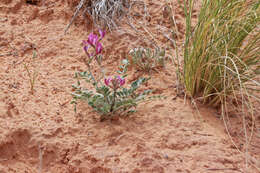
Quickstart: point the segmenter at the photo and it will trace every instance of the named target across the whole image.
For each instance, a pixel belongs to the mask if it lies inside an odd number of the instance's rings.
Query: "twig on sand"
[[[81,9],[85,3],[86,0],[81,0],[77,7],[75,12],[71,20],[70,21],[70,22],[67,26],[65,30],[65,34],[66,34],[71,25],[75,19],[78,15]]]
[[[11,52],[4,54],[0,54],[0,57],[4,56],[8,56],[12,55],[12,52]]]
[[[117,22],[128,14],[132,4],[136,4],[140,1],[135,1],[130,4],[128,0],[98,0],[88,1],[92,3],[88,4],[86,3],[89,2],[85,0],[81,0],[77,6],[73,16],[65,30],[65,34],[66,34],[71,25],[77,16],[78,16],[81,9],[84,8],[83,12],[86,17],[86,13],[92,17],[93,23],[99,27],[100,28],[107,27],[110,31],[115,28],[116,30],[118,27]],[[145,7],[145,12],[146,10],[146,5]]]
[[[236,168],[208,168],[210,169],[206,169],[206,171],[217,171],[226,170],[230,170],[239,172],[243,172],[242,171]]]

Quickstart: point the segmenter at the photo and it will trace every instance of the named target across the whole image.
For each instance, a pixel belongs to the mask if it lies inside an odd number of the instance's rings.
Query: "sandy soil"
[[[225,173],[246,172],[244,155],[235,148],[227,134],[217,111],[199,105],[200,116],[192,105],[182,97],[176,97],[176,76],[174,72],[175,67],[170,64],[164,69],[159,72],[154,72],[148,86],[154,89],[156,94],[162,94],[169,97],[165,100],[160,100],[143,104],[138,107],[138,112],[131,116],[117,120],[100,122],[99,116],[88,107],[86,103],[80,103],[77,114],[75,114],[71,103],[72,84],[76,82],[73,76],[76,71],[87,69],[82,61],[84,54],[81,43],[93,29],[93,25],[81,16],[74,23],[65,36],[64,31],[72,16],[78,1],[60,0],[46,0],[36,5],[26,4],[24,0],[1,0],[0,5],[0,173],[34,173],[38,172],[51,173],[127,173],[151,173],[172,173],[176,172],[191,173],[223,172]],[[158,25],[165,26],[165,32],[170,28],[170,21],[164,9],[164,1],[146,0],[147,5],[150,16],[141,21],[148,23],[149,34],[142,29],[138,36],[127,24],[121,24],[121,30],[108,33],[103,41],[105,48],[105,59],[104,64],[109,74],[113,74],[120,61],[125,58],[128,51],[136,45],[148,45],[154,42],[143,39],[143,34],[160,45],[167,44],[170,48],[170,43],[162,34],[163,29],[158,29]],[[175,17],[179,31],[178,36],[180,42],[183,37],[184,29],[184,15],[176,0],[173,0]],[[250,152],[255,159],[250,157],[249,161],[260,167],[259,133],[253,136]],[[239,118],[233,116],[231,135],[242,150],[241,125]],[[23,64],[29,64],[29,69],[38,73],[34,93],[30,93],[30,84],[28,75]],[[139,74],[133,68],[127,82],[134,80]],[[256,168],[250,164],[247,171],[251,173],[258,172]],[[33,50],[37,50],[37,57],[32,62]],[[197,6],[195,12],[199,10]]]

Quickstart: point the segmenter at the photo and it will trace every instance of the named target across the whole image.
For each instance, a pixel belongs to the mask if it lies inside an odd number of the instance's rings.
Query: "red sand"
[[[81,46],[81,41],[86,38],[92,30],[91,22],[84,22],[83,17],[79,17],[71,27],[68,33],[64,36],[64,31],[74,12],[74,8],[78,1],[68,2],[52,0],[45,0],[37,6],[29,5],[22,0],[1,0],[0,5],[0,160],[0,173],[34,173],[42,171],[42,173],[133,173],[164,173],[172,173],[176,172],[193,173],[222,172],[226,173],[245,172],[245,163],[244,156],[233,145],[225,130],[223,123],[218,117],[216,111],[198,105],[200,113],[181,97],[176,97],[176,82],[175,67],[169,63],[166,68],[158,73],[154,72],[148,86],[154,89],[156,94],[162,94],[169,97],[165,100],[159,100],[139,105],[138,112],[128,117],[113,121],[100,122],[97,114],[83,102],[79,105],[77,115],[73,110],[73,105],[70,105],[72,89],[71,85],[77,82],[73,78],[75,71],[87,69],[81,59],[85,56]],[[104,65],[111,75],[130,49],[138,45],[146,45],[147,41],[140,36],[144,34],[151,39],[153,35],[157,44],[162,45],[166,43],[170,46],[170,42],[160,33],[157,26],[162,25],[169,29],[170,23],[166,13],[163,9],[164,1],[147,0],[148,8],[150,15],[146,20],[149,33],[140,28],[143,32],[138,35],[125,24],[120,25],[122,30],[128,30],[129,33],[116,31],[107,34],[103,41],[105,48],[105,58]],[[253,139],[249,160],[260,168],[259,132]],[[174,0],[174,11],[179,33],[179,39],[183,39],[184,27],[184,15],[176,0]],[[34,69],[38,72],[34,95],[30,93],[29,77],[24,67],[24,63],[31,64],[30,70]],[[231,130],[231,134],[235,141],[241,141],[242,125],[235,116]],[[33,47],[36,48],[38,55],[33,65],[31,61]],[[133,68],[127,81],[133,80],[139,75]],[[256,168],[249,163],[248,173],[258,172]],[[195,12],[199,10],[196,6]],[[243,146],[239,145],[242,150]]]

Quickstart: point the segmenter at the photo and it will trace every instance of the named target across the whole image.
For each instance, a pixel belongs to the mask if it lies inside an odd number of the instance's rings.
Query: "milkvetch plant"
[[[167,58],[166,58],[165,54],[165,50],[160,48],[157,48],[154,50],[153,51],[149,48],[138,47],[133,49],[129,51],[130,58],[129,58],[131,65],[135,66],[136,69],[145,72],[151,72],[151,70],[155,70],[159,68],[161,68],[165,66],[165,62]]]
[[[74,90],[73,94],[73,99],[72,103],[75,104],[75,112],[78,100],[82,100],[87,101],[88,105],[101,115],[101,121],[113,115],[126,115],[135,112],[138,104],[145,101],[157,98],[164,98],[161,96],[149,96],[152,92],[152,90],[146,90],[142,91],[138,90],[143,84],[147,82],[150,78],[144,78],[142,77],[131,83],[129,87],[127,87],[127,80],[126,80],[129,63],[126,59],[122,61],[122,65],[120,66],[118,71],[119,75],[105,77],[103,67],[101,67],[102,61],[102,54],[103,46],[101,42],[105,35],[104,31],[99,30],[99,36],[92,33],[89,35],[88,40],[83,40],[83,48],[87,56],[85,60],[88,70],[83,72],[76,72],[75,77],[77,80],[77,84],[73,86]],[[101,79],[98,79],[92,74],[90,65],[93,61],[95,60],[103,73]],[[83,88],[81,85],[81,80],[85,80],[86,82],[91,84],[94,87],[94,91],[88,88]],[[92,47],[92,51],[90,50]]]

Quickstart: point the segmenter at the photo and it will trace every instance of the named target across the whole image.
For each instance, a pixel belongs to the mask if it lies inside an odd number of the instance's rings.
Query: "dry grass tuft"
[[[79,15],[80,11],[83,11],[84,16],[86,13],[90,16],[91,16],[94,23],[97,27],[101,28],[108,27],[110,31],[111,30],[118,27],[118,23],[128,12],[131,6],[129,0],[90,0],[92,1],[86,0],[80,0],[80,1],[77,6],[73,16],[70,22],[67,27],[66,26],[65,33],[66,33],[73,22],[78,15]]]
[[[188,0],[184,5],[184,9],[186,17],[186,37],[184,49],[184,82],[187,94],[192,97],[201,99],[206,104],[221,108],[222,115],[227,131],[228,131],[227,123],[230,117],[228,117],[230,108],[239,110],[238,114],[242,116],[244,143],[245,148],[244,153],[245,155],[246,169],[251,162],[250,156],[248,150],[255,128],[255,121],[256,109],[253,102],[260,102],[259,94],[260,88],[259,76],[260,62],[260,34],[259,30],[260,18],[260,4],[258,0],[252,0],[248,1],[242,0],[219,0],[213,1],[203,0],[203,4],[198,18],[198,22],[195,28],[191,28],[191,19],[194,0]],[[252,121],[250,126],[246,120],[249,116]],[[238,148],[233,140],[233,144]]]

